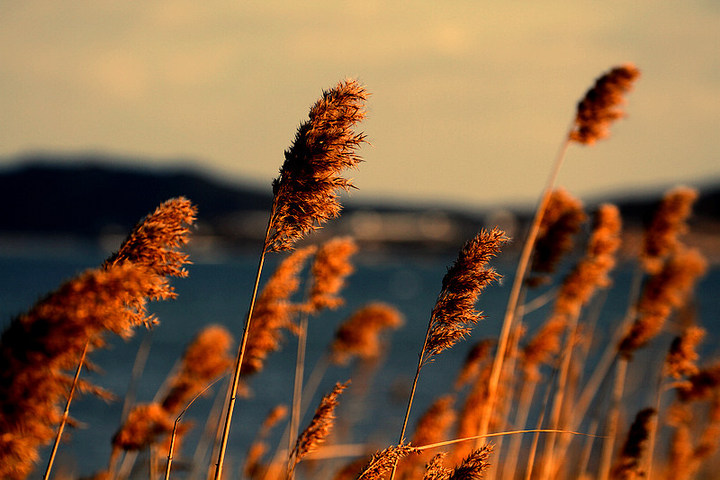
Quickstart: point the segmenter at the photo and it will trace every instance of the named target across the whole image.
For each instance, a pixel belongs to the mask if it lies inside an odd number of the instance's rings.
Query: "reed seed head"
[[[543,215],[533,253],[532,272],[540,274],[550,274],[554,272],[561,258],[575,247],[573,238],[579,231],[582,224],[587,218],[581,201],[574,197],[564,189],[558,188],[552,192],[550,199]],[[536,286],[549,281],[549,276],[541,275],[528,278],[528,285]]]
[[[285,161],[281,168],[279,177],[273,181],[274,204],[270,219],[271,233],[268,243],[269,251],[280,251],[292,249],[295,243],[330,219],[338,216],[341,208],[338,198],[338,190],[347,190],[353,187],[351,181],[339,176],[342,170],[355,167],[361,160],[356,151],[365,138],[363,134],[355,133],[353,127],[365,117],[364,103],[368,96],[367,91],[356,80],[345,80],[330,90],[323,92],[322,98],[310,109],[309,120],[300,125],[292,145],[285,153]]]
[[[680,186],[673,189],[665,194],[650,224],[644,232],[642,249],[640,255],[640,260],[646,272],[653,274],[660,272],[665,258],[681,247],[679,236],[687,232],[688,227],[686,222],[692,211],[692,207],[698,196],[697,190],[687,187]]]
[[[308,257],[315,252],[315,247],[311,246],[295,251],[282,261],[264,287],[256,302],[249,330],[244,358],[241,371],[245,375],[257,373],[263,368],[265,360],[270,353],[279,349],[282,338],[282,329],[295,330],[295,325],[292,321],[292,316],[297,312],[298,308],[290,302],[290,298],[298,290],[300,282],[299,275]]]
[[[123,425],[120,429],[113,437],[112,442],[113,448],[128,451],[134,451],[142,449],[157,442],[159,437],[171,433],[173,426],[173,420],[169,418],[168,412],[158,403],[149,403],[151,404],[138,405],[132,409]]]
[[[635,80],[640,76],[640,71],[632,64],[628,63],[612,69],[597,79],[594,86],[588,91],[583,99],[578,103],[574,126],[569,135],[569,140],[586,145],[592,145],[598,140],[603,139],[609,136],[609,127],[616,120],[625,116],[620,107],[624,104],[624,96],[632,87]]]
[[[455,469],[448,479],[449,480],[478,480],[482,479],[486,470],[490,467],[489,458],[493,448],[489,443],[479,449],[473,450]]]
[[[650,278],[645,286],[637,307],[637,317],[628,332],[619,344],[620,353],[627,358],[631,357],[633,352],[645,345],[653,338],[661,332],[665,322],[673,310],[682,306],[692,291],[696,282],[705,272],[707,268],[707,261],[697,249],[685,249],[677,252],[665,262],[662,271]]]
[[[665,360],[664,373],[672,378],[679,379],[683,377],[692,375],[698,372],[697,360],[699,356],[696,350],[697,347],[704,337],[706,332],[703,328],[691,325],[684,330],[682,334],[674,339]]]
[[[598,288],[606,287],[611,283],[608,274],[614,267],[616,262],[615,256],[620,245],[621,218],[619,211],[615,205],[605,204],[600,206],[596,214],[595,225],[589,241],[585,255],[565,279],[559,291],[555,305],[555,314],[571,317],[578,315],[582,306],[586,304]]]
[[[230,350],[233,343],[233,337],[226,328],[218,325],[209,325],[199,332],[187,347],[183,355],[179,371],[169,380],[170,389],[161,402],[162,407],[172,416],[177,415],[185,406],[190,401],[217,378],[227,371],[232,364],[233,359]]]
[[[501,277],[494,269],[486,267],[489,260],[499,252],[501,246],[508,240],[503,231],[496,228],[489,232],[483,231],[473,239],[467,242],[459,253],[458,257],[443,279],[442,289],[431,315],[428,337],[425,348],[425,362],[430,361],[432,357],[451,347],[468,335],[473,325],[483,317],[474,309],[478,296],[486,286]]]
[[[380,480],[384,478],[385,474],[389,473],[401,458],[403,458],[412,453],[418,453],[417,449],[409,444],[400,444],[391,446],[381,451],[375,453],[359,475],[356,480]]]
[[[331,362],[337,365],[347,365],[351,359],[356,358],[369,362],[379,357],[382,352],[382,344],[381,335],[385,330],[398,328],[404,324],[404,318],[398,310],[387,304],[380,302],[372,302],[362,307],[352,314],[337,330],[333,341],[330,346],[330,354]]]
[[[338,398],[349,384],[349,381],[343,384],[336,383],[333,391],[323,397],[315,412],[314,416],[310,423],[303,432],[299,435],[291,455],[293,464],[296,465],[308,454],[316,450],[324,443],[332,428],[335,418],[335,410],[338,404]]]
[[[343,299],[337,295],[345,283],[345,278],[353,272],[354,268],[350,261],[350,257],[357,251],[357,247],[353,239],[349,237],[342,237],[333,239],[321,245],[317,252],[311,269],[313,281],[309,297],[308,311],[315,314],[324,308],[335,309],[344,303]]]
[[[646,473],[642,467],[642,457],[647,446],[650,433],[651,422],[657,413],[655,409],[651,408],[645,408],[637,413],[634,421],[631,426],[624,444],[621,451],[620,456],[613,467],[611,477],[620,480],[634,480],[646,477]]]

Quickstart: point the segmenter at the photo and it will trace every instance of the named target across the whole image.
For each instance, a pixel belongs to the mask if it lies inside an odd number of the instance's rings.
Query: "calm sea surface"
[[[144,341],[151,342],[151,349],[135,394],[137,402],[150,402],[189,342],[203,326],[214,323],[227,326],[238,339],[249,299],[257,258],[255,253],[211,257],[200,255],[193,258],[189,277],[172,281],[179,295],[176,300],[151,305],[161,322],[151,333],[140,329],[130,342],[111,337],[110,348],[94,352],[91,358],[103,371],[84,376],[118,395],[120,400],[109,404],[88,396],[72,404],[71,414],[80,424],[60,448],[58,463],[75,475],[89,475],[106,465],[110,452],[110,440],[117,427],[139,345]],[[342,396],[339,417],[352,418],[354,426],[347,442],[377,442],[379,449],[396,440],[401,426],[409,385],[414,374],[428,319],[446,270],[455,258],[454,254],[430,256],[374,253],[360,253],[355,258],[356,269],[343,293],[347,303],[339,309],[310,319],[308,369],[312,369],[331,339],[336,327],[356,309],[371,301],[382,301],[395,305],[406,317],[406,326],[392,334],[389,352],[380,369],[370,377],[362,377],[351,367],[329,369],[319,390],[320,395],[330,390],[335,382],[354,378],[356,387]],[[54,289],[64,280],[86,269],[98,266],[109,253],[90,247],[86,249],[51,248],[0,253],[0,323],[4,329],[12,317],[25,310],[42,295]],[[254,395],[239,402],[236,408],[228,451],[235,469],[241,462],[265,415],[275,404],[290,404],[296,341],[287,337],[283,350],[272,355],[264,371],[248,381]],[[413,410],[415,419],[439,394],[451,391],[455,375],[471,345],[479,339],[498,335],[515,264],[501,257],[494,265],[505,277],[501,284],[492,286],[481,296],[478,306],[488,317],[475,328],[471,339],[438,356],[434,363],[423,369]],[[716,354],[720,331],[720,269],[712,268],[698,286],[696,302],[699,320],[709,331],[704,345],[707,360]],[[595,323],[598,327],[597,343],[623,315],[632,272],[626,264],[615,271],[613,288],[595,298],[594,305],[603,306]],[[182,456],[190,458],[199,442],[198,438],[219,387],[211,395],[197,402],[186,415],[194,424],[193,432],[185,442]],[[527,316],[528,328],[532,332],[547,314],[547,307]],[[267,277],[277,263],[278,257],[270,257],[263,278]],[[659,353],[650,351],[636,362],[651,362]],[[644,403],[643,390],[629,388],[630,394]],[[43,452],[42,463],[46,462],[47,454]]]

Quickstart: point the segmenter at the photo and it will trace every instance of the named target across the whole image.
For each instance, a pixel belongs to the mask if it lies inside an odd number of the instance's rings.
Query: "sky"
[[[627,117],[612,126],[611,137],[591,147],[570,147],[558,183],[582,198],[595,199],[618,193],[648,191],[681,183],[698,186],[720,179],[720,2],[715,0],[557,1],[306,1],[182,1],[113,2],[104,0],[64,2],[27,0],[0,3],[0,164],[28,152],[102,153],[142,159],[143,164],[160,166],[181,161],[228,180],[271,186],[298,126],[321,93],[346,78],[357,78],[371,92],[367,119],[360,125],[370,142],[360,150],[365,162],[347,174],[358,188],[351,198],[479,207],[537,200],[574,113],[575,105],[598,76],[617,65],[632,61],[643,73],[626,100]]]

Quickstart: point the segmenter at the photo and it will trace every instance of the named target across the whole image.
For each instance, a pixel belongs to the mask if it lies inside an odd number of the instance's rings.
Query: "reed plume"
[[[691,213],[692,207],[698,196],[697,190],[688,187],[680,186],[666,192],[651,222],[645,230],[640,257],[641,264],[648,273],[655,274],[662,270],[663,261],[682,246],[678,237],[688,231],[687,220]]]
[[[284,405],[279,405],[270,410],[262,424],[257,434],[255,439],[249,449],[246,459],[244,469],[245,476],[249,478],[263,478],[267,471],[271,467],[262,464],[261,460],[269,448],[265,440],[271,430],[288,415],[288,408]]]
[[[290,300],[293,294],[299,289],[300,283],[299,275],[307,259],[316,251],[316,247],[310,246],[295,251],[280,263],[260,294],[253,312],[252,321],[246,344],[245,355],[241,371],[244,376],[256,373],[263,369],[265,360],[270,353],[279,349],[282,336],[282,329],[294,331],[296,327],[291,317],[299,310],[298,306],[293,304]]]
[[[343,299],[336,294],[344,287],[346,277],[354,271],[354,267],[350,262],[350,257],[357,252],[357,246],[352,238],[348,237],[333,238],[321,245],[316,254],[311,270],[313,280],[309,295],[308,309],[309,313],[318,313],[322,308],[335,309],[344,303]]]
[[[500,248],[508,239],[500,229],[494,229],[489,232],[484,231],[465,244],[454,264],[449,269],[443,279],[441,292],[437,300],[430,319],[427,338],[423,349],[424,357],[423,362],[427,363],[434,357],[466,337],[476,323],[484,317],[474,309],[478,296],[486,286],[501,277],[494,269],[487,267],[487,262],[500,251]]]
[[[365,135],[354,132],[353,127],[365,117],[364,103],[368,96],[367,92],[356,80],[346,80],[330,90],[323,92],[323,97],[311,108],[308,121],[299,126],[293,145],[285,152],[285,159],[278,178],[273,181],[274,205],[270,222],[272,232],[269,242],[269,251],[279,251],[291,249],[296,242],[332,218],[339,216],[341,210],[337,190],[347,190],[353,187],[352,182],[338,175],[342,170],[355,167],[361,160],[356,151],[365,139]]]
[[[399,311],[390,305],[380,302],[372,302],[357,310],[344,322],[337,329],[333,340],[329,348],[331,362],[337,365],[346,365],[355,357],[367,362],[371,361],[380,356],[382,350],[381,335],[386,329],[396,329],[404,324],[404,317]]]
[[[477,378],[481,371],[484,364],[489,359],[496,342],[494,339],[483,339],[475,344],[469,351],[459,372],[454,385],[456,390],[460,389]]]
[[[662,270],[652,277],[645,286],[637,307],[637,317],[629,330],[619,344],[619,353],[629,359],[635,350],[645,345],[661,331],[666,320],[673,310],[683,305],[699,277],[703,275],[707,268],[707,262],[699,251],[695,249],[686,248],[678,251],[664,263]]]
[[[489,232],[483,231],[464,245],[453,265],[449,268],[442,281],[442,288],[432,312],[425,338],[420,354],[399,439],[399,445],[405,444],[405,433],[420,372],[423,366],[432,361],[433,357],[452,346],[467,336],[473,327],[483,316],[474,309],[479,295],[486,286],[500,277],[498,273],[487,265],[491,258],[498,254],[502,245],[508,240],[503,231],[495,228]],[[394,478],[395,470],[394,465],[390,479]]]
[[[173,420],[168,416],[168,412],[158,403],[148,403],[150,404],[137,405],[132,409],[123,425],[113,437],[112,442],[114,450],[123,450],[127,451],[140,450],[158,442],[159,437],[171,433],[173,426]]]
[[[288,470],[292,472],[297,464],[308,454],[318,449],[324,443],[332,428],[335,417],[335,410],[338,404],[338,398],[346,388],[349,382],[343,384],[337,383],[331,392],[324,396],[316,410],[313,418],[309,424],[299,436],[290,455]]]
[[[0,478],[21,479],[29,473],[38,457],[37,449],[53,439],[55,426],[61,421],[62,413],[58,403],[65,398],[73,379],[65,372],[75,367],[87,345],[90,350],[104,346],[104,333],[111,332],[126,338],[132,334],[133,327],[151,321],[144,308],[147,292],[159,292],[162,287],[162,279],[145,268],[129,264],[122,264],[103,269],[90,270],[66,282],[55,291],[37,302],[28,312],[14,318],[0,339],[0,432]]]
[[[590,145],[609,136],[609,127],[616,120],[625,116],[620,107],[624,102],[624,95],[631,90],[634,82],[640,75],[640,71],[630,62],[612,69],[597,79],[594,86],[588,91],[583,99],[578,103],[574,126],[569,135],[570,140],[581,144]]]
[[[372,455],[371,459],[365,466],[361,472],[356,478],[356,480],[382,480],[386,474],[392,471],[399,460],[412,453],[418,453],[418,449],[408,444],[401,444],[391,446]]]
[[[162,408],[173,417],[179,413],[185,405],[214,380],[227,372],[232,363],[230,352],[233,342],[232,336],[226,328],[219,325],[209,325],[201,330],[189,344],[183,354],[179,371],[170,379],[169,390],[161,401]]]
[[[683,330],[681,335],[675,338],[672,343],[665,360],[664,369],[665,375],[678,379],[698,373],[699,369],[697,362],[699,356],[696,350],[697,347],[704,337],[706,332],[703,328],[692,325]]]
[[[356,80],[347,80],[338,84],[335,88],[324,92],[322,98],[311,108],[308,121],[300,125],[292,145],[285,153],[285,160],[280,170],[280,175],[272,182],[273,200],[250,302],[237,355],[235,370],[233,374],[215,471],[214,480],[221,480],[224,460],[240,378],[257,293],[266,253],[292,249],[295,243],[330,219],[339,215],[341,208],[338,198],[337,190],[347,190],[353,186],[350,181],[340,176],[342,170],[356,166],[361,160],[355,151],[366,138],[363,134],[354,133],[353,127],[365,116],[364,103],[368,96],[367,92]]]
[[[479,449],[473,450],[454,470],[447,480],[479,480],[483,478],[485,471],[491,466],[488,460],[493,448],[491,445],[487,444]]]
[[[630,427],[626,440],[620,453],[620,456],[613,467],[611,474],[611,478],[621,480],[634,480],[646,477],[646,473],[642,468],[642,459],[648,443],[650,430],[650,423],[657,413],[655,409],[651,408],[645,408],[637,413],[634,421]]]
[[[580,201],[563,188],[557,188],[552,193],[541,222],[533,254],[533,259],[530,271],[539,275],[527,279],[528,285],[533,286],[548,282],[549,278],[546,274],[554,273],[557,265],[562,257],[574,248],[574,242],[573,238],[579,231],[582,224],[587,218]]]
[[[441,452],[432,457],[425,467],[425,475],[423,476],[423,480],[445,480],[453,474],[453,470],[444,466],[444,461],[447,455],[447,452]]]

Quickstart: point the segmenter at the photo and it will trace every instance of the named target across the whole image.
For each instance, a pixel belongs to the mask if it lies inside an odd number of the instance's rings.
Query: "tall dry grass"
[[[353,421],[344,417],[373,392],[370,372],[381,372],[383,355],[392,344],[387,333],[407,321],[395,307],[372,299],[340,325],[321,359],[306,380],[305,349],[310,315],[342,305],[345,279],[354,269],[351,258],[358,246],[348,237],[313,246],[308,235],[341,212],[338,191],[354,187],[341,173],[361,162],[356,150],[366,138],[354,128],[363,119],[367,90],[350,79],[323,93],[299,128],[272,189],[274,195],[249,305],[234,360],[229,354],[231,333],[210,326],[189,345],[180,365],[154,402],[134,405],[113,438],[114,453],[107,471],[97,473],[96,478],[122,478],[134,470],[117,465],[135,462],[129,451],[149,450],[149,467],[135,468],[135,477],[198,478],[197,471],[207,471],[207,478],[232,478],[224,468],[227,455],[243,460],[242,478],[274,480],[301,478],[437,480],[495,478],[585,479],[700,478],[704,468],[712,468],[720,437],[720,365],[706,362],[697,352],[705,330],[688,314],[695,285],[708,268],[702,253],[683,240],[697,192],[684,186],[667,192],[646,229],[642,245],[627,262],[637,271],[628,299],[627,313],[608,340],[594,322],[613,276],[621,241],[621,214],[615,205],[603,204],[590,211],[566,189],[555,187],[557,174],[572,144],[589,146],[608,137],[611,125],[623,116],[624,102],[640,71],[628,63],[602,74],[579,102],[525,237],[515,240],[521,249],[504,317],[485,320],[501,323],[500,336],[475,341],[449,392],[431,390],[436,399],[412,426],[411,412],[423,368],[469,338],[483,316],[477,308],[483,296],[504,294],[492,262],[509,239],[497,228],[481,232],[466,243],[444,275],[422,345],[417,345],[418,359],[404,417],[395,419],[398,429],[380,443],[363,438],[350,443]],[[78,377],[89,353],[103,346],[107,332],[128,337],[137,326],[155,322],[145,306],[148,300],[175,297],[167,277],[184,275],[188,256],[181,251],[196,213],[185,198],[168,201],[140,223],[105,265],[73,278],[12,321],[0,340],[0,478],[23,479],[32,474],[40,446],[60,437],[74,389],[108,395]],[[227,446],[235,405],[248,390],[249,376],[259,377],[259,397],[269,355],[283,347],[286,336],[298,336],[295,383],[286,406],[273,407],[247,453]],[[230,377],[226,393],[206,425],[215,448],[211,459],[184,469],[171,468],[188,425],[180,421],[196,400],[227,372]],[[352,383],[338,383],[322,400],[304,430],[299,431],[302,414],[329,365],[355,364]],[[626,395],[627,380],[636,372],[656,380],[651,405],[638,405]],[[640,351],[651,344],[660,345],[669,353],[656,364],[635,364]],[[287,252],[273,274],[261,283],[265,256],[272,252]],[[547,303],[549,314],[538,324],[527,313]],[[271,430],[285,425],[285,439],[272,439]]]

